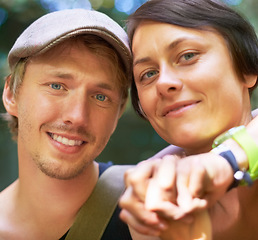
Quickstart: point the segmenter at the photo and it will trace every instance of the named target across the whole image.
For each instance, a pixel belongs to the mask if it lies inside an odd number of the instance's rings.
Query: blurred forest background
[[[105,13],[123,26],[127,17],[147,0],[56,0],[0,0],[0,91],[1,95],[4,84],[4,78],[9,72],[6,60],[8,52],[18,36],[33,21],[46,13],[63,9],[76,8],[92,8]],[[167,145],[154,131],[146,121],[140,119],[134,112],[129,102],[126,110],[119,122],[118,126],[109,143],[103,153],[98,157],[97,161],[112,161],[117,164],[134,164],[149,157]],[[16,179],[18,175],[17,145],[11,138],[6,123],[0,119],[0,191],[6,187]],[[244,15],[253,25],[258,33],[258,0],[225,0],[223,1],[235,8]],[[252,95],[252,108],[258,107],[258,90]],[[1,100],[0,107],[0,113],[6,112],[5,111]]]

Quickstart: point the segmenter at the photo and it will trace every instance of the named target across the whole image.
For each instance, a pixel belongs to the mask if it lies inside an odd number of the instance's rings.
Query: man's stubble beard
[[[73,165],[69,164],[71,166],[64,166],[64,162],[63,165],[60,159],[57,163],[51,161],[47,159],[43,159],[37,154],[35,154],[33,160],[34,162],[40,170],[41,172],[50,177],[53,178],[61,180],[69,180],[77,177],[84,172],[84,171],[88,166],[92,164],[94,160],[88,160],[84,159],[79,163]]]

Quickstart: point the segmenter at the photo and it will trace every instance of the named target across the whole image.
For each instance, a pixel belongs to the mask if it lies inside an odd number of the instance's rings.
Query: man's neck
[[[36,202],[41,201],[41,199],[52,202],[52,204],[55,202],[59,204],[64,204],[74,202],[74,203],[78,202],[79,205],[85,201],[91,193],[97,181],[98,177],[98,163],[94,162],[86,168],[84,172],[75,178],[68,180],[61,180],[49,177],[44,175],[40,173],[37,179],[31,179],[28,175],[26,179],[20,179],[20,192],[25,199],[28,195],[33,197],[32,201],[36,200]]]
[[[18,224],[22,225],[25,218],[27,223],[22,228],[26,233],[25,228],[28,227],[27,232],[35,232],[34,239],[41,239],[37,237],[44,233],[53,235],[50,235],[41,236],[42,239],[54,239],[62,236],[71,226],[80,208],[89,197],[97,182],[99,172],[97,163],[93,162],[80,176],[70,180],[60,180],[51,178],[38,173],[31,176],[28,174],[21,177],[7,190],[12,197],[11,199],[12,203],[6,203],[11,212],[15,211],[15,222],[11,219],[7,220],[12,224]],[[0,234],[1,232],[1,222],[0,223]],[[13,227],[17,229],[17,225]]]

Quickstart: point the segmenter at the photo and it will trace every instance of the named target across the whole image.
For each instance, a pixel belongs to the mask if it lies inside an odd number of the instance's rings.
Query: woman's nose
[[[166,96],[170,95],[177,92],[181,90],[183,86],[183,82],[182,81],[177,74],[173,72],[170,70],[163,70],[165,71],[161,71],[160,74],[159,78],[157,82],[157,91],[159,95]]]

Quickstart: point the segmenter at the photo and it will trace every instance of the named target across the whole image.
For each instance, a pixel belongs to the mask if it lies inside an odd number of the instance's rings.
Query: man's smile
[[[70,146],[79,146],[83,144],[85,142],[80,140],[69,139],[65,137],[63,137],[59,135],[53,133],[49,133],[50,137],[54,140],[65,145]]]

